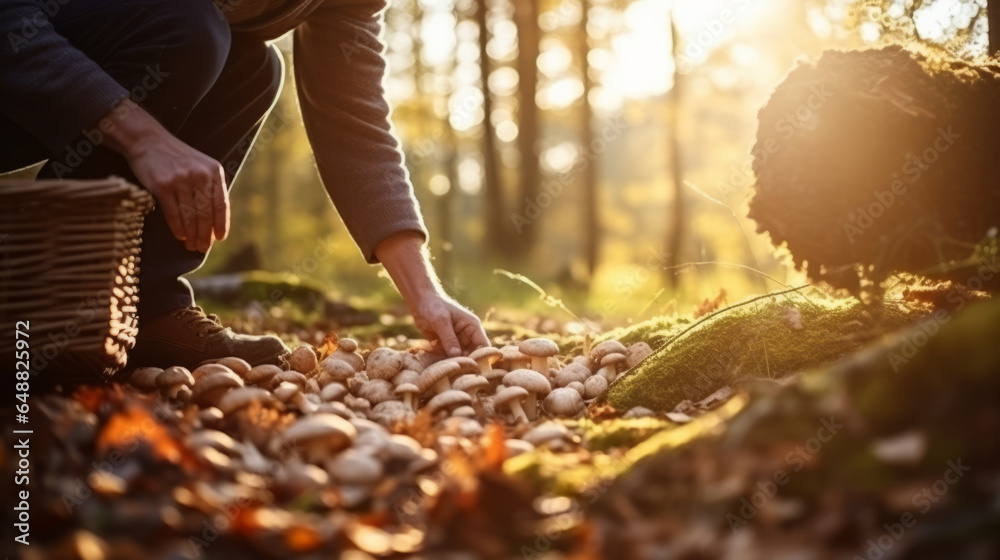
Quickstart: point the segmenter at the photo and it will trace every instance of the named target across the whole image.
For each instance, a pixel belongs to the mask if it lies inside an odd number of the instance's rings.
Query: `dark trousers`
[[[230,185],[244,160],[264,118],[280,91],[283,69],[279,52],[259,39],[232,32],[220,12],[209,0],[75,0],[65,3],[50,21],[55,29],[132,93],[131,97],[179,139],[223,164]],[[161,211],[155,208],[145,220],[141,258],[139,317],[152,317],[194,303],[190,285],[181,276],[200,268],[207,254],[189,250],[172,236]],[[38,177],[87,179],[118,175],[138,184],[124,158],[99,144],[85,156],[69,151],[53,155],[21,128],[0,116],[0,171],[13,169],[48,159]],[[97,136],[95,131],[83,131],[71,147]],[[67,92],[66,103],[73,103],[72,92]]]

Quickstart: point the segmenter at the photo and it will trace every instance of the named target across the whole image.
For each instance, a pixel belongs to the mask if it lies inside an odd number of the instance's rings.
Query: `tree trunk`
[[[993,55],[1000,52],[1000,0],[988,0],[987,6],[989,49],[989,55]]]
[[[682,159],[679,135],[680,129],[680,116],[682,77],[677,68],[680,53],[679,38],[673,16],[671,11],[670,29],[672,40],[672,55],[675,66],[673,75],[674,83],[669,95],[669,116],[670,120],[669,129],[669,143],[672,183],[674,194],[673,205],[671,209],[670,230],[667,243],[668,251],[668,263],[667,278],[670,286],[676,289],[678,277],[674,268],[680,264],[683,250],[685,229],[685,196],[683,181]]]
[[[487,24],[488,0],[477,0],[476,20],[479,30],[479,44],[481,79],[484,115],[481,145],[484,177],[483,184],[485,202],[484,209],[488,243],[493,251],[502,254],[508,253],[510,249],[508,230],[506,224],[506,207],[502,184],[500,178],[497,154],[495,129],[491,119],[493,100],[487,84],[491,68],[487,47],[489,36]]]
[[[599,259],[600,226],[597,183],[597,161],[591,161],[583,171],[582,181],[584,200],[583,218],[584,234],[584,250],[588,273],[588,283],[592,282],[595,275]],[[590,69],[588,58],[590,48],[587,29],[590,0],[581,0],[581,16],[579,32],[580,48],[579,53],[581,68],[583,89],[581,113],[581,142],[584,153],[588,151],[594,139],[592,124],[593,111],[588,98],[593,84],[589,73]]]
[[[514,20],[517,27],[519,52],[517,64],[519,79],[518,97],[519,105],[519,124],[518,145],[520,156],[520,196],[514,210],[523,216],[525,204],[529,201],[534,203],[540,190],[540,171],[538,158],[535,152],[535,147],[539,134],[539,114],[535,99],[537,87],[537,62],[541,32],[538,26],[538,9],[536,0],[515,0]],[[522,256],[527,254],[534,245],[538,224],[536,220],[522,228],[520,234],[514,238],[517,253]]]

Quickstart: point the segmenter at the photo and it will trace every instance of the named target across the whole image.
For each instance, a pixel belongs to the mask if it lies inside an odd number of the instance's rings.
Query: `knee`
[[[205,93],[215,83],[225,66],[231,48],[232,38],[228,22],[213,3],[203,0],[167,0],[163,2],[157,2],[152,9],[160,22],[166,28],[161,59],[165,66],[164,71],[170,73],[176,72],[183,81]]]

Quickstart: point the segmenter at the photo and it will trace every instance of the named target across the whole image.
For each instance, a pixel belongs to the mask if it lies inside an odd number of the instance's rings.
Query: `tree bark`
[[[509,229],[506,224],[506,205],[499,170],[497,154],[495,129],[491,119],[493,102],[488,83],[491,67],[487,47],[490,35],[487,28],[488,0],[477,0],[476,21],[479,31],[479,48],[484,117],[481,144],[484,177],[483,181],[485,222],[487,226],[487,239],[490,247],[495,253],[506,254],[511,246],[507,242]]]
[[[678,276],[674,268],[680,264],[683,250],[686,224],[686,216],[681,149],[679,136],[680,130],[679,121],[680,117],[682,77],[678,70],[680,50],[677,29],[671,12],[670,30],[672,39],[672,55],[675,66],[673,74],[674,82],[669,95],[669,145],[672,183],[674,194],[669,222],[671,226],[667,241],[668,253],[668,262],[667,279],[670,286],[676,288]]]
[[[535,149],[539,133],[539,113],[535,100],[538,79],[537,74],[537,59],[539,54],[541,33],[538,24],[538,13],[537,0],[515,0],[514,20],[517,27],[519,53],[517,63],[519,79],[518,95],[519,109],[519,124],[518,145],[520,156],[520,196],[514,210],[523,215],[527,201],[535,202],[540,191],[540,167]],[[514,237],[516,250],[519,255],[523,256],[529,253],[534,244],[538,226],[538,219],[523,227],[519,235]]]
[[[584,250],[588,273],[588,283],[593,281],[599,261],[599,247],[601,227],[599,214],[597,180],[597,158],[584,168],[582,180],[584,200],[583,222],[584,226]],[[579,31],[580,48],[579,53],[581,68],[583,89],[581,113],[581,142],[584,153],[588,151],[594,139],[592,124],[593,111],[588,98],[593,85],[589,74],[590,68],[588,57],[590,49],[587,29],[590,0],[581,0],[582,13]]]

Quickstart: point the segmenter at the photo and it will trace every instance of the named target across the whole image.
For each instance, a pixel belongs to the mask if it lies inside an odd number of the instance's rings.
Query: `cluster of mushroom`
[[[288,370],[271,364],[251,368],[243,359],[229,357],[201,365],[192,372],[182,367],[139,369],[133,375],[130,382],[141,390],[159,389],[169,399],[197,404],[206,418],[229,415],[255,402],[265,405],[295,408],[304,415],[331,414],[345,418],[366,418],[388,425],[409,420],[422,408],[435,417],[444,416],[465,419],[500,417],[511,422],[535,421],[541,409],[552,416],[574,416],[582,412],[586,402],[599,396],[620,373],[652,353],[648,345],[641,342],[627,348],[618,341],[608,340],[595,345],[588,354],[562,362],[557,358],[558,346],[549,339],[533,338],[512,346],[479,348],[467,357],[446,358],[424,353],[417,354],[380,347],[370,352],[366,360],[358,351],[356,340],[342,339],[337,350],[320,362],[311,346],[300,346],[288,357]],[[463,431],[476,431],[469,423]]]

